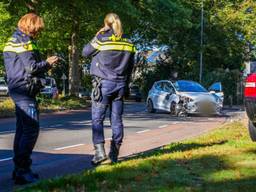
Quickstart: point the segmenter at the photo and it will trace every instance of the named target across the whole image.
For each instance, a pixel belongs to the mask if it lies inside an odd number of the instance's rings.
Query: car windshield
[[[177,91],[182,92],[207,92],[207,91],[204,87],[199,84],[195,82],[189,81],[176,81],[174,85],[177,90]]]
[[[6,84],[4,81],[0,81],[0,85],[3,86],[7,85]]]

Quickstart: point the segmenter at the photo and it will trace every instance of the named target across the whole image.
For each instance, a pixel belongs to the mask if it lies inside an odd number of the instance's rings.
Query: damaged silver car
[[[200,114],[205,115],[216,114],[220,114],[221,110],[223,106],[223,99],[216,94],[208,92],[205,88],[198,83],[194,82],[195,81],[180,80],[173,82],[165,80],[155,82],[148,94],[147,101],[147,110],[151,113],[157,110],[162,110],[170,112],[173,115],[180,116],[190,114]]]

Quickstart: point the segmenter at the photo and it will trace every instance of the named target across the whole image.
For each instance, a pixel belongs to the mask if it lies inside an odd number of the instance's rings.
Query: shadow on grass
[[[150,151],[145,153],[139,154],[135,157],[130,157],[123,161],[113,166],[101,166],[82,173],[78,175],[72,175],[54,180],[44,181],[31,188],[27,188],[23,191],[110,191],[215,191],[255,191],[254,187],[256,184],[256,174],[252,168],[247,166],[241,167],[235,167],[228,159],[230,155],[199,155],[188,156],[190,153],[171,155],[176,152],[188,152],[189,150],[198,149],[215,146],[224,145],[228,140],[222,140],[224,141],[212,142],[206,144],[192,143],[185,144],[179,143],[171,145],[168,147],[160,150]],[[240,154],[245,156],[253,152],[248,150]]]
[[[223,145],[229,141],[227,140],[222,140],[217,142],[203,143],[185,143],[187,144],[179,143],[174,143],[168,146],[164,147],[160,147],[156,148],[146,151],[142,152],[143,153],[134,154],[130,156],[125,156],[127,157],[122,158],[122,160],[128,160],[141,158],[145,158],[149,157],[153,155],[159,155],[171,153],[178,152],[183,152],[187,151],[201,148],[214,146],[219,145]]]
[[[29,189],[26,188],[24,191],[255,191],[256,176],[244,176],[240,178],[237,177],[237,172],[233,170],[232,166],[221,157],[212,155],[206,155],[195,158],[191,158],[161,159],[152,157],[147,159],[134,161],[126,161],[113,166],[102,166],[94,170],[84,172],[83,174],[70,176],[58,179],[54,181],[44,181]]]
[[[233,166],[222,157],[213,155],[205,155],[197,158],[179,158],[166,160],[152,157],[136,163],[135,165],[133,161],[128,162],[124,162],[124,166],[118,165],[114,167],[110,172],[106,171],[94,173],[93,178],[97,180],[96,184],[102,187],[95,188],[94,186],[87,186],[96,191],[105,188],[107,192],[112,190],[121,191],[215,191],[255,191],[256,177],[256,173],[252,176],[241,175],[241,177],[238,176],[241,170],[235,171]],[[249,172],[251,168],[247,167]]]

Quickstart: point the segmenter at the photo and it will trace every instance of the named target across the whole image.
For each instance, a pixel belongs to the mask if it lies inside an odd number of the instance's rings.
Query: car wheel
[[[152,100],[150,98],[147,103],[147,111],[150,113],[154,113],[155,111]]]
[[[256,140],[256,123],[253,122],[249,120],[249,124],[248,129],[249,129],[249,133],[251,140],[255,142]]]
[[[179,115],[177,113],[176,105],[178,105],[174,102],[172,102],[170,108],[170,114],[175,116]]]

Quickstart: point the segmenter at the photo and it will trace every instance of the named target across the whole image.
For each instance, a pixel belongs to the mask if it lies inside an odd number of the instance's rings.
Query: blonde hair
[[[122,24],[120,19],[118,15],[114,13],[110,13],[106,15],[104,21],[105,26],[107,26],[111,28],[112,28],[112,29],[117,37],[121,37],[123,34]]]
[[[42,18],[34,13],[29,13],[21,17],[21,18],[18,23],[18,28],[23,32],[26,34],[31,36],[34,37],[44,28],[44,23]]]

